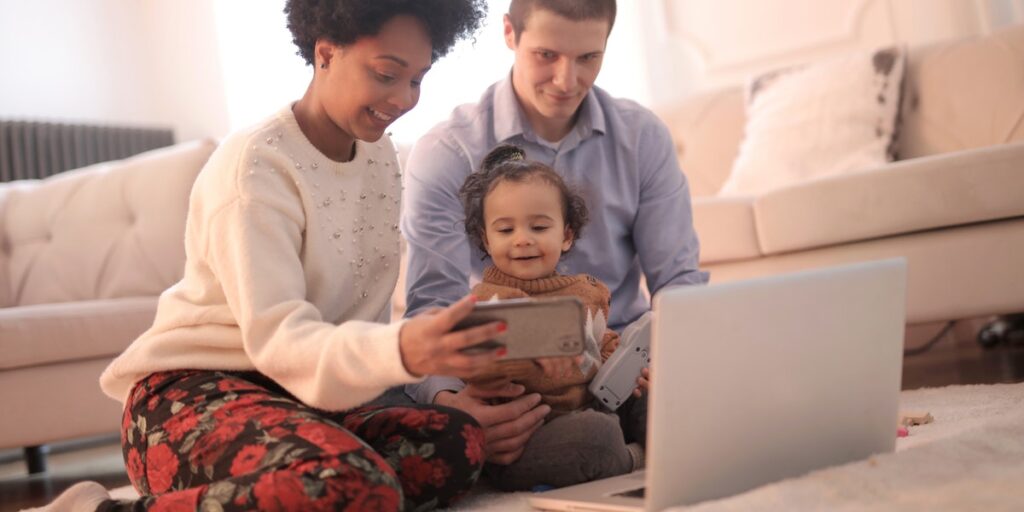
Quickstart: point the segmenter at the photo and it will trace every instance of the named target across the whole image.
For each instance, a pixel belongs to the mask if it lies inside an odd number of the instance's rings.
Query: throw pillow
[[[832,59],[815,65],[792,68],[771,72],[751,80],[747,88],[747,120],[744,137],[730,175],[719,191],[719,195],[728,196],[758,194],[813,178],[833,175],[869,168],[892,161],[905,63],[905,50],[895,47]]]

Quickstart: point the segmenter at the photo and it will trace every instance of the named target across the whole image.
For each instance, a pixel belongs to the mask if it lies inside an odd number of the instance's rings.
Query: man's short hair
[[[514,31],[517,43],[530,15],[536,9],[545,9],[573,21],[579,21],[599,19],[607,19],[609,24],[608,28],[609,34],[616,18],[616,0],[511,0],[508,14]]]

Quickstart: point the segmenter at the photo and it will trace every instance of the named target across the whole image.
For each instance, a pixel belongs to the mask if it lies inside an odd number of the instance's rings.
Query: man
[[[693,229],[688,185],[679,168],[669,132],[653,113],[631,101],[613,98],[593,84],[601,68],[606,43],[615,19],[615,0],[513,0],[504,19],[504,39],[516,56],[510,76],[488,88],[477,104],[464,105],[417,142],[408,159],[402,229],[410,248],[407,281],[408,314],[452,303],[470,291],[470,280],[478,280],[487,262],[483,253],[470,245],[464,232],[458,191],[467,175],[477,170],[484,155],[499,143],[511,143],[524,147],[529,158],[549,164],[585,197],[592,218],[574,249],[564,257],[558,270],[566,274],[588,273],[603,281],[613,291],[609,325],[618,331],[647,311],[650,303],[641,288],[641,276],[652,293],[668,285],[706,284],[707,274],[698,270],[699,245]],[[489,462],[506,465],[516,460],[549,409],[536,395],[521,396],[522,386],[510,385],[506,389],[485,391],[450,378],[432,377],[405,390],[418,402],[448,405],[469,412],[485,427]],[[488,405],[489,398],[517,398],[498,406]]]

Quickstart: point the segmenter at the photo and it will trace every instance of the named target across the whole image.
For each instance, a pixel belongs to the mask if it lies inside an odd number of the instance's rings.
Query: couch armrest
[[[861,172],[823,178],[780,189],[759,197],[753,205],[761,251],[766,255],[965,224],[1024,216],[1024,142],[958,152],[902,161]]]
[[[762,255],[759,248],[754,216],[754,199],[750,197],[698,197],[693,199],[693,209],[694,227],[700,242],[700,263],[705,264],[757,258]]]
[[[902,159],[1024,141],[1024,28],[1023,24],[1015,24],[979,37],[948,41],[911,49],[902,104],[902,125],[899,135],[898,151]]]
[[[0,367],[0,371],[55,363],[114,356],[121,352],[153,323],[158,299],[154,297],[138,297],[0,308]]]

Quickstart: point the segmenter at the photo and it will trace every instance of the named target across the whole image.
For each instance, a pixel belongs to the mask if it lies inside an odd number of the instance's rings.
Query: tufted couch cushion
[[[2,270],[0,304],[6,307],[128,297],[155,296],[179,279],[183,271],[184,253],[183,235],[189,193],[194,179],[215,147],[212,140],[200,140],[146,153],[124,160],[100,164],[60,174],[46,180],[16,182],[0,188],[0,246]]]

